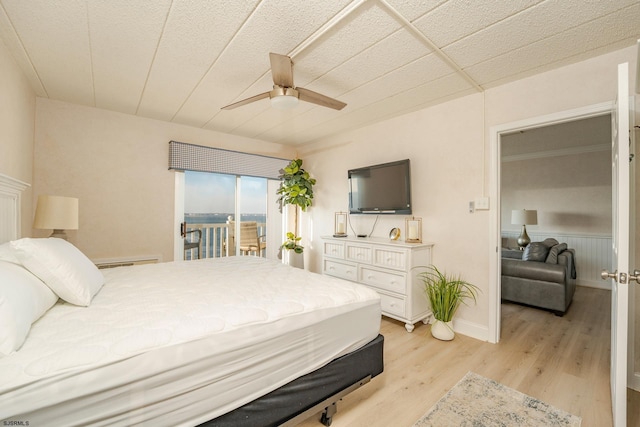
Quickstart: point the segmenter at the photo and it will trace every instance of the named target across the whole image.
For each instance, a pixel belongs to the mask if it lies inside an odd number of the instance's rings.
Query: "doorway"
[[[580,120],[609,115],[613,107],[613,103],[603,103],[592,106],[506,124],[492,127],[490,131],[491,174],[490,178],[491,198],[496,201],[497,209],[491,211],[490,239],[491,255],[489,309],[490,316],[489,323],[489,341],[497,343],[500,339],[501,309],[500,283],[502,235],[504,210],[502,204],[502,140],[510,135],[520,134],[552,126],[573,122]],[[547,154],[552,154],[550,150],[546,150]],[[517,209],[525,208],[533,209],[523,206]]]
[[[491,342],[498,342],[500,338],[501,310],[500,287],[501,255],[500,251],[502,226],[505,213],[502,204],[501,184],[503,171],[501,166],[502,154],[502,140],[510,134],[522,132],[574,121],[609,115],[613,107],[613,103],[604,103],[588,107],[493,127],[490,129],[491,171],[490,180],[492,197],[496,202],[498,209],[491,212],[491,222],[490,243],[491,247],[490,290],[490,305],[489,334]],[[635,348],[639,344],[635,342],[634,321],[629,324],[629,385],[635,389],[640,384],[638,372],[634,374]],[[635,318],[634,311],[634,299],[633,288],[630,288],[630,304],[629,311],[631,320]],[[630,194],[631,206],[635,206],[634,201],[635,192],[633,185]],[[635,259],[634,246],[630,245],[630,259]],[[631,224],[635,224],[635,210],[631,209]],[[629,143],[633,152],[634,138],[630,136]],[[632,163],[630,176],[634,177],[634,163]],[[633,177],[631,183],[636,182]]]

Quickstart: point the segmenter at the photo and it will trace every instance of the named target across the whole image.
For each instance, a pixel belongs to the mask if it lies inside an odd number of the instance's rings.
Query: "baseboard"
[[[463,319],[453,319],[453,327],[455,332],[464,335],[483,341],[489,341],[489,331],[487,326],[467,321]]]

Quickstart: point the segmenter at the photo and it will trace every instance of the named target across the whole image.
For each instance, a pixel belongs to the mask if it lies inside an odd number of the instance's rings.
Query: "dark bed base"
[[[369,379],[383,372],[383,350],[384,336],[379,336],[359,349],[337,359],[317,370],[301,377],[260,398],[217,418],[202,424],[201,427],[275,426],[284,425],[294,425],[320,411],[324,410],[322,422],[329,426],[336,409],[336,402],[343,396],[369,381]]]

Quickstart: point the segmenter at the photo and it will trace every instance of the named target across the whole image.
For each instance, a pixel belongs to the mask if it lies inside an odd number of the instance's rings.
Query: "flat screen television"
[[[403,160],[354,169],[348,171],[349,187],[349,209],[351,214],[398,214],[407,215],[412,213],[411,198],[410,160]]]

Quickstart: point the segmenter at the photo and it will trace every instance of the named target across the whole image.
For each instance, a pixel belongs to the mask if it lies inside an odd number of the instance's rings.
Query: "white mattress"
[[[380,306],[378,293],[357,284],[305,271],[255,257],[231,257],[220,259],[146,265],[105,270],[106,284],[88,308],[59,303],[34,324],[24,345],[19,351],[0,360],[0,420],[28,421],[31,426],[48,425],[194,425],[226,413],[326,364],[330,361],[362,346],[377,336],[380,325]]]

